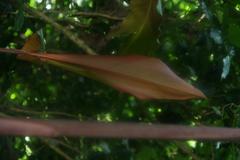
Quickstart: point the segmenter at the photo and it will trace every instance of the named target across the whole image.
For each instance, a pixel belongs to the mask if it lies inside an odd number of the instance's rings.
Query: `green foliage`
[[[240,43],[239,43],[240,41],[240,37],[239,39],[240,35],[240,27],[238,25],[234,24],[230,24],[228,30],[228,38],[230,42],[234,45],[238,47],[240,47]]]
[[[155,0],[144,0],[140,1],[136,0],[132,0],[130,4],[130,12],[129,14],[124,20],[118,29],[109,35],[114,36],[125,35],[126,37],[125,43],[123,43],[123,48],[122,46],[121,53],[124,54],[131,53],[135,53],[150,54],[157,46],[157,42],[156,40],[158,36],[158,30],[157,28],[159,24],[160,20],[160,18],[157,12],[156,6],[157,4]]]
[[[128,21],[131,27],[115,28],[122,22],[98,16],[80,16],[74,13],[83,12],[105,13],[120,18],[124,16],[133,17],[130,4],[133,0],[77,0],[49,1],[45,0],[39,1],[30,0],[24,2],[43,12],[58,23],[69,29],[100,54],[119,54],[129,46],[130,50],[124,54],[139,53],[159,57],[170,66],[180,76],[199,88],[208,96],[208,100],[177,101],[140,101],[133,97],[115,90],[100,83],[54,67],[49,65],[29,63],[17,60],[13,55],[0,55],[0,116],[9,116],[29,118],[55,119],[59,118],[85,120],[95,120],[108,122],[119,121],[157,123],[169,123],[191,125],[202,125],[236,127],[240,126],[239,92],[240,82],[239,52],[240,48],[240,23],[239,19],[240,9],[240,3],[236,0],[231,1],[181,0],[162,0],[162,17],[157,11],[157,6],[151,7],[161,21],[151,21],[148,15],[143,24],[141,17],[147,12],[140,8],[136,9],[140,17],[123,19]],[[0,142],[0,159],[17,159],[21,160],[40,159],[66,159],[61,152],[75,160],[100,159],[118,160],[127,159],[141,160],[164,159],[181,159],[185,160],[196,159],[239,159],[240,147],[237,143],[197,141],[193,143],[152,140],[104,139],[73,138],[45,139],[29,137],[1,137]],[[42,42],[46,41],[46,50],[53,52],[72,52],[85,53],[64,35],[39,17],[30,14],[22,8],[23,3],[14,3],[17,1],[11,0],[9,1],[0,1],[0,47],[21,48],[30,32],[34,33],[42,29],[44,37]],[[120,32],[117,38],[109,39],[108,35],[118,29],[128,32]],[[135,29],[139,30],[143,26],[147,29],[134,35]],[[153,30],[155,34],[148,34]]]

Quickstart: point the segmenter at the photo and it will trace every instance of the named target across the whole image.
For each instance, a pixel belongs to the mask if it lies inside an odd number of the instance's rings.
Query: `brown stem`
[[[43,114],[57,115],[64,116],[68,117],[75,118],[75,119],[79,117],[78,116],[66,113],[61,112],[45,111],[43,112],[28,110],[14,107],[7,107],[9,108],[5,108],[11,111],[16,112],[28,114],[38,115],[41,114],[45,113]]]
[[[240,139],[240,129],[236,128],[205,127],[207,126],[194,127],[178,125],[162,125],[158,124],[126,123],[111,123],[89,122],[84,122],[65,120],[39,120],[27,119],[5,118],[0,118],[0,135],[36,136],[47,137],[59,137],[63,136],[76,137],[87,137],[110,138],[118,138],[151,139],[174,140],[187,140],[191,139],[200,140],[222,140],[235,141]]]

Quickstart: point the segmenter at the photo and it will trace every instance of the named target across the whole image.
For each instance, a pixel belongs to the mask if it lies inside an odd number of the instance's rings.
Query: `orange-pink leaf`
[[[99,79],[105,83],[116,88],[120,90],[131,94],[141,99],[172,99],[181,100],[195,98],[205,98],[205,96],[202,92],[186,82],[177,76],[174,72],[169,69],[169,67],[160,60],[156,58],[135,55],[131,56],[93,56],[70,54],[48,54],[26,53],[26,54],[34,57],[38,57],[39,59],[49,61],[49,60],[59,62],[63,64],[71,65],[76,68],[83,69],[88,71],[90,77],[94,76],[95,78]]]
[[[22,49],[22,50],[32,52],[38,52],[40,49],[41,48],[40,37],[37,33],[35,33],[29,37],[25,43]]]

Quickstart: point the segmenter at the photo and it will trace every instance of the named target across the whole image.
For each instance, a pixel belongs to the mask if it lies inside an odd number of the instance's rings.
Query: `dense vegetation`
[[[220,0],[126,0],[21,0],[1,0],[0,5],[0,48],[21,48],[30,35],[37,32],[42,36],[42,50],[52,52],[69,52],[83,54],[87,54],[86,50],[76,41],[70,38],[75,37],[82,40],[96,53],[102,55],[122,55],[137,54],[158,57],[171,67],[178,75],[204,92],[209,99],[203,100],[171,101],[167,100],[153,100],[141,101],[132,96],[118,91],[97,81],[75,74],[47,64],[38,64],[21,61],[10,55],[0,54],[0,105],[1,117],[18,117],[48,119],[69,119],[111,122],[119,121],[176,124],[182,124],[191,126],[200,125],[234,127],[239,127],[240,122],[239,97],[238,91],[240,84],[239,50],[240,44],[240,2],[236,0],[228,1]],[[92,159],[108,159],[112,160],[123,159],[149,160],[158,159],[227,159],[231,160],[239,159],[240,154],[239,145],[228,142],[184,141],[139,140],[117,139],[69,138],[65,137],[54,139],[27,137],[1,137],[0,142],[0,154],[2,159],[17,159],[21,160],[40,159],[65,159],[69,160]],[[148,3],[155,4],[151,9],[147,10]],[[47,19],[38,12],[47,15]]]

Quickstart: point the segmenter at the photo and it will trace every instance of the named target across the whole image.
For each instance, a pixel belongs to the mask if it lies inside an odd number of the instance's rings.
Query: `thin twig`
[[[81,152],[79,151],[80,150],[62,141],[55,139],[49,139],[50,141],[54,141],[53,142],[63,146],[64,147],[65,147],[79,154],[81,154]]]
[[[86,25],[74,20],[72,19],[74,18],[64,18],[62,19],[58,19],[57,22],[65,24],[63,23],[66,23],[76,27],[85,28],[89,28],[90,26],[91,25]]]
[[[46,140],[42,139],[42,143],[43,142],[53,150],[67,160],[75,160],[72,158],[59,148],[52,144],[51,144]]]
[[[42,11],[45,13],[50,14],[48,13],[52,14],[50,13],[57,14],[61,14],[73,17],[78,16],[92,17],[96,18],[94,17],[98,18],[98,17],[107,19],[117,21],[121,21],[125,18],[121,17],[120,17],[112,15],[106,13],[92,12],[70,12],[69,14],[69,11],[64,11],[52,10],[48,10],[46,11]]]
[[[43,114],[58,115],[63,116],[74,118],[78,118],[78,116],[66,113],[60,112],[46,111],[42,112],[29,110],[13,107],[8,107],[7,109],[14,112],[18,112],[28,114],[32,114],[36,115]]]
[[[59,24],[55,21],[49,17],[39,11],[36,10],[26,5],[25,4],[24,9],[27,11],[33,14],[34,15],[39,17],[46,22],[50,24],[58,30],[60,31],[72,41],[85,51],[86,51],[87,54],[92,55],[96,55],[95,51],[91,48],[81,39],[76,36],[77,35],[73,33]]]
[[[95,17],[100,17],[112,20],[121,21],[124,19],[121,17],[114,16],[102,13],[92,12],[93,13],[87,12],[77,12],[75,13],[70,14],[70,16],[80,16]]]
[[[25,51],[17,49],[1,48],[0,49],[0,53],[8,54],[13,55],[23,54],[26,53]]]

